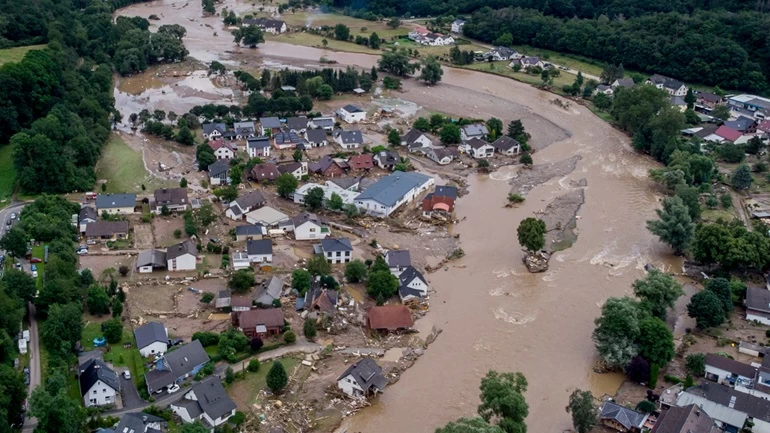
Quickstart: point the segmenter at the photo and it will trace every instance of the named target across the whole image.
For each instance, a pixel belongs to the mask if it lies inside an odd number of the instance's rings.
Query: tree
[[[488,424],[484,419],[477,417],[473,418],[461,418],[444,426],[435,430],[435,433],[505,433],[499,426]]]
[[[284,341],[288,344],[292,344],[296,342],[296,335],[293,331],[289,330],[284,333]]]
[[[350,30],[345,24],[340,23],[335,25],[334,30],[334,35],[335,39],[342,41],[348,41],[350,34]]]
[[[643,413],[652,413],[656,411],[657,410],[657,406],[652,402],[648,400],[641,400],[636,406],[636,410]],[[686,386],[685,389],[687,388]]]
[[[312,281],[312,275],[307,271],[301,269],[293,271],[292,276],[292,280],[291,287],[296,290],[302,295],[310,288]]]
[[[639,350],[639,354],[652,364],[656,364],[662,366],[666,365],[675,356],[675,348],[672,333],[661,319],[654,317],[648,317],[640,322],[640,334],[638,340]]]
[[[486,123],[487,128],[489,131],[489,140],[492,141],[502,136],[503,124],[501,120],[497,118],[493,117],[488,119]]]
[[[647,382],[650,376],[650,364],[641,356],[635,356],[626,368],[626,373],[631,380],[636,383],[640,383]]]
[[[729,120],[731,112],[730,108],[726,105],[718,105],[711,111],[711,115],[716,118],[723,121]]]
[[[523,152],[520,157],[519,162],[525,166],[525,167],[529,167],[533,164],[533,160],[530,153],[528,152]]]
[[[383,77],[383,85],[384,85],[386,89],[392,90],[396,90],[401,89],[402,84],[400,79],[388,76]]]
[[[251,360],[250,359],[247,369],[250,372],[258,372],[261,366],[261,364],[259,360],[255,358]]]
[[[279,360],[273,361],[273,363],[266,377],[266,381],[267,385],[273,393],[279,394],[285,387],[288,383],[288,377],[286,372],[282,364]]]
[[[292,156],[295,162],[299,162],[302,161],[303,157],[303,154],[301,150],[299,149],[298,149],[294,151]]]
[[[82,320],[82,312],[79,303],[72,303],[64,304],[54,304],[50,306],[48,313],[48,318],[44,323],[42,327],[41,340],[46,347],[51,352],[62,358],[66,358],[71,352],[74,347],[76,342],[80,340],[84,326]]]
[[[451,144],[455,144],[460,143],[461,137],[460,128],[456,125],[451,123],[447,123],[440,129],[439,136],[440,140],[446,145]]]
[[[315,210],[319,209],[323,206],[324,198],[324,190],[319,187],[314,187],[309,190],[303,199],[303,204],[311,210]]]
[[[689,317],[696,318],[696,324],[698,328],[703,329],[721,325],[725,319],[725,314],[722,303],[718,296],[713,292],[708,290],[704,290],[693,295],[690,302],[687,307]]]
[[[688,373],[693,376],[700,377],[704,376],[705,372],[705,354],[691,354],[686,357],[686,362],[685,366]]]
[[[246,269],[241,269],[232,274],[228,283],[228,287],[233,290],[240,293],[247,292],[254,284],[254,274],[250,270]]]
[[[647,221],[647,226],[648,230],[659,237],[661,241],[669,244],[674,250],[675,254],[680,255],[689,247],[694,233],[694,225],[689,214],[689,210],[680,197],[675,197],[664,198],[663,205],[663,209],[656,210],[659,220],[651,220]]]
[[[385,71],[397,76],[404,76],[414,71],[415,67],[414,65],[409,63],[409,59],[405,53],[401,51],[385,51],[378,62],[378,66],[380,70]]]
[[[609,96],[605,94],[600,92],[593,96],[593,102],[596,108],[602,111],[607,111],[611,108],[612,102]]]
[[[426,56],[422,61],[420,80],[424,81],[430,85],[434,85],[440,81],[443,75],[443,69],[438,61],[435,56]]]
[[[187,126],[182,126],[177,133],[175,139],[178,143],[191,146],[195,144],[195,138],[193,134]]]
[[[587,433],[593,429],[597,422],[597,413],[593,397],[590,391],[582,391],[577,389],[569,396],[569,404],[565,409],[567,413],[571,413],[573,425],[577,433]]]
[[[0,248],[4,249],[14,257],[21,258],[25,256],[28,248],[28,241],[26,233],[17,225],[13,225],[0,240]]]
[[[513,120],[508,124],[507,129],[507,135],[512,138],[523,144],[528,142],[530,137],[528,133],[526,133],[525,129],[521,120]]]
[[[750,188],[753,180],[752,180],[750,167],[746,163],[742,164],[733,172],[731,181],[733,186],[738,190],[745,190]]]
[[[429,131],[431,128],[430,123],[427,118],[422,117],[418,117],[420,118],[416,119],[413,125],[413,128],[423,132]]]
[[[106,340],[111,344],[116,344],[121,342],[123,333],[123,327],[122,323],[119,319],[115,318],[104,322],[103,326],[104,330],[103,330]]]
[[[355,259],[345,265],[345,277],[348,282],[355,283],[361,282],[365,280],[367,275],[367,269],[365,264],[359,259]]]
[[[36,280],[27,273],[26,272],[14,269],[9,269],[4,272],[3,279],[7,286],[9,294],[18,299],[30,302],[34,299],[37,289]],[[90,284],[86,284],[87,287]]]
[[[641,299],[641,307],[649,311],[652,315],[665,320],[667,309],[673,308],[677,299],[684,294],[681,285],[669,274],[664,273],[656,269],[652,269],[644,279],[636,280],[633,285],[634,293],[637,297]]]
[[[259,43],[263,43],[265,41],[263,33],[258,27],[254,26],[247,26],[234,31],[233,34],[235,37],[235,42],[239,44],[242,42],[242,44],[251,48],[255,48]]]
[[[316,276],[327,275],[331,274],[332,268],[330,263],[324,256],[319,254],[320,255],[315,255],[308,261],[307,266],[307,270],[311,275]]]
[[[695,96],[694,96],[692,87],[688,87],[687,93],[684,99],[684,100],[687,105],[687,109],[692,110],[694,109],[694,107],[696,100]]]
[[[687,206],[688,212],[692,221],[696,221],[700,219],[701,209],[700,196],[700,192],[699,188],[689,186],[687,185],[681,184],[675,186],[674,190],[675,192],[675,196],[681,198],[683,203]]]
[[[718,277],[706,281],[704,285],[705,289],[713,292],[720,300],[725,314],[729,313],[733,309],[732,294],[730,286],[730,281],[724,278]]]
[[[368,42],[369,42],[369,46],[373,49],[379,49],[381,44],[381,40],[375,31],[370,36]]]
[[[312,341],[316,338],[317,332],[316,320],[309,317],[305,319],[303,326],[303,334],[308,340]]]
[[[198,421],[191,423],[187,423],[183,424],[181,429],[181,433],[208,433],[210,430]]]
[[[280,196],[284,198],[289,198],[296,190],[298,186],[298,180],[292,174],[288,173],[282,173],[276,180],[276,185],[277,191]]]
[[[367,284],[367,293],[373,298],[377,300],[386,300],[395,295],[398,290],[399,283],[398,278],[388,271],[379,270],[371,272]]]
[[[387,21],[387,26],[393,29],[394,29],[398,28],[401,24],[401,21],[397,18],[394,17]]]
[[[533,217],[528,217],[521,221],[517,230],[518,241],[528,252],[532,253],[543,249],[545,245],[545,234],[547,230],[544,221]]]
[[[602,307],[602,315],[595,320],[596,326],[592,336],[598,353],[604,364],[610,368],[625,369],[639,352],[636,342],[640,333],[640,309],[637,302],[625,296],[624,298],[609,298]]]
[[[522,373],[499,373],[495,371],[489,371],[486,376],[482,379],[480,388],[481,392],[480,398],[481,402],[478,408],[478,413],[487,423],[494,419],[503,430],[508,433],[526,432],[526,426],[524,420],[528,414],[528,406],[523,395],[526,391],[528,384],[526,379]]]
[[[388,271],[390,270],[389,266],[383,257],[384,256],[378,255],[375,259],[371,266],[370,270],[370,274],[371,273],[379,271]]]
[[[88,289],[86,302],[89,312],[94,315],[109,314],[110,300],[103,286],[94,285]]]
[[[231,366],[228,366],[225,371],[225,381],[228,385],[229,384],[233,383],[235,380],[235,375],[234,371]]]
[[[86,424],[86,411],[77,401],[70,398],[67,392],[67,382],[63,372],[54,369],[52,375],[47,378],[44,383],[33,392],[30,401],[30,415],[37,419],[36,432],[78,433],[84,431]]]
[[[397,129],[390,129],[388,132],[387,138],[388,142],[391,146],[399,146],[401,143],[401,137]]]
[[[327,204],[328,208],[332,210],[342,210],[344,206],[344,204],[343,200],[340,195],[335,192],[333,192],[330,197]]]

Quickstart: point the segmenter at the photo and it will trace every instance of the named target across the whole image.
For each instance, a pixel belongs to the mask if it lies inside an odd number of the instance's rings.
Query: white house
[[[257,18],[244,19],[242,22],[243,25],[250,26],[255,26],[259,28],[263,31],[267,33],[274,34],[280,34],[285,32],[289,29],[284,21],[261,17]]]
[[[259,240],[250,240],[246,242],[246,247],[248,258],[250,263],[272,263],[273,259],[273,245],[271,239],[263,239]]]
[[[266,158],[270,156],[270,152],[271,146],[269,137],[265,136],[249,138],[247,142],[247,152],[250,158],[254,158],[258,157],[262,158]]]
[[[462,143],[474,138],[484,139],[489,133],[487,126],[483,123],[477,123],[473,124],[465,125],[460,128],[461,132],[461,137]]]
[[[297,162],[292,162],[287,164],[283,164],[278,166],[278,171],[283,174],[288,173],[292,175],[299,180],[304,176],[308,174],[308,165],[306,161],[301,161]]]
[[[425,153],[428,158],[440,165],[446,165],[452,162],[457,155],[456,149],[448,148],[430,148]]]
[[[235,154],[235,149],[230,143],[225,141],[221,139],[216,139],[209,142],[209,146],[213,149],[216,157],[219,160],[223,159],[228,160],[234,158]]]
[[[511,156],[521,153],[521,144],[516,140],[510,137],[506,136],[502,136],[496,140],[491,144],[497,152],[504,155]]]
[[[341,108],[336,111],[337,116],[343,120],[348,123],[357,123],[366,120],[366,112],[362,109],[352,104],[348,104]]]
[[[744,302],[746,309],[746,319],[749,321],[756,321],[766,325],[770,325],[770,290],[754,287],[748,287],[746,294],[746,298]]]
[[[518,65],[524,70],[535,67],[543,68],[545,65],[543,61],[539,57],[525,56],[512,60],[509,64],[509,67],[514,68]]]
[[[396,171],[384,177],[369,187],[355,199],[355,204],[362,212],[379,217],[387,217],[404,204],[414,200],[436,182],[433,178],[416,172],[406,172]]]
[[[326,131],[322,129],[307,129],[305,132],[305,139],[311,148],[326,146],[328,142]]]
[[[309,120],[308,127],[312,129],[321,129],[330,134],[333,130],[335,125],[335,119],[332,117],[319,117]]]
[[[209,179],[209,183],[214,186],[222,185],[226,185],[230,183],[230,179],[229,175],[230,165],[228,159],[220,159],[208,166]]]
[[[96,198],[96,209],[98,214],[108,213],[112,215],[119,214],[133,214],[136,204],[136,194],[99,194]]]
[[[110,368],[107,364],[98,359],[91,359],[80,365],[78,370],[80,390],[85,407],[112,405],[116,404],[118,399],[117,397],[120,392],[120,381],[116,372]]]
[[[333,239],[322,239],[320,244],[314,245],[314,250],[316,254],[321,254],[326,258],[328,262],[334,264],[347,263],[351,261],[353,248],[348,238],[335,238]]]
[[[231,254],[232,265],[234,270],[248,269],[250,267],[250,263],[249,258],[247,253],[243,252],[235,252]]]
[[[241,140],[245,140],[254,137],[256,130],[255,123],[252,121],[248,121],[244,122],[235,122],[233,126],[234,131],[236,135],[236,139]]]
[[[170,271],[192,271],[196,270],[198,253],[196,244],[189,241],[186,241],[167,248],[166,256],[167,260],[167,269]]]
[[[231,417],[235,415],[237,407],[235,403],[228,397],[218,377],[214,376],[206,379],[198,383],[185,393],[183,397],[170,405],[172,412],[178,416],[186,423],[190,423],[201,420],[203,424],[213,428],[222,425]]]
[[[384,258],[388,265],[391,273],[397,277],[408,268],[411,267],[411,259],[410,254],[408,250],[390,250],[385,253]]]
[[[688,89],[686,85],[682,82],[659,74],[654,74],[646,80],[646,84],[654,85],[655,87],[666,91],[672,96],[678,96],[682,97],[686,96]]]
[[[389,382],[382,374],[382,370],[375,360],[367,357],[360,360],[354,363],[345,370],[337,379],[339,389],[346,394],[352,397],[367,397],[383,391]]]
[[[202,130],[204,138],[210,141],[223,136],[223,135],[227,130],[225,123],[206,123],[201,125]]]
[[[429,289],[428,283],[422,274],[413,267],[409,266],[398,276],[399,280],[399,296],[402,302],[409,299],[421,299],[427,296],[427,293]]]
[[[482,139],[477,138],[473,138],[459,146],[459,150],[477,159],[493,157],[495,149],[496,148],[489,143]]]
[[[737,383],[750,384],[756,376],[757,368],[750,365],[739,362],[732,359],[715,354],[706,354],[705,365],[705,378],[716,382],[721,383],[726,380],[733,384]]]
[[[324,226],[322,221],[316,214],[305,212],[303,212],[292,218],[295,239],[300,240],[323,239],[329,236],[331,233],[328,227]]]
[[[167,264],[166,251],[153,249],[145,250],[139,253],[137,257],[136,268],[139,273],[150,273],[156,270],[166,270]]]
[[[359,147],[363,142],[363,137],[360,131],[356,130],[351,130],[347,131],[336,131],[334,135],[335,137],[335,141],[344,149],[355,149]]]
[[[483,58],[487,60],[498,61],[503,61],[520,59],[522,56],[516,51],[507,47],[498,46],[483,54]]]
[[[416,129],[412,128],[405,134],[401,138],[401,145],[408,147],[409,152],[425,152],[432,144],[432,140],[424,133]]]
[[[465,22],[466,21],[457,19],[452,22],[451,27],[451,32],[457,34],[462,34],[463,28],[465,24]]]
[[[241,196],[230,203],[228,208],[226,211],[226,216],[231,219],[236,220],[242,220],[245,214],[265,204],[265,199],[261,192],[257,190],[255,190]]]
[[[134,330],[137,347],[143,357],[156,356],[161,356],[168,351],[168,337],[167,330],[163,324],[158,322],[148,322]]]
[[[80,233],[86,233],[86,226],[90,223],[97,222],[97,213],[95,208],[90,206],[83,206],[80,210],[78,217],[78,224]]]

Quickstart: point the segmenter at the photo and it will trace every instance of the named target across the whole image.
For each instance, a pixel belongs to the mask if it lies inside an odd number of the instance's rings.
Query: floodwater
[[[435,326],[444,330],[419,361],[379,398],[377,403],[345,421],[340,431],[379,433],[398,431],[414,433],[431,432],[448,421],[476,413],[480,378],[489,370],[524,372],[530,386],[525,395],[530,408],[527,424],[532,432],[558,432],[570,427],[569,415],[563,410],[573,389],[590,389],[597,396],[614,393],[622,380],[622,375],[593,373],[596,356],[591,340],[592,324],[606,298],[631,294],[631,282],[642,276],[645,263],[675,268],[682,266],[645,228],[645,221],[654,217],[660,200],[646,174],[655,163],[632,152],[627,138],[581,106],[573,104],[565,110],[550,102],[558,97],[506,78],[471,71],[446,68],[442,83],[431,89],[407,79],[401,98],[430,109],[461,116],[498,117],[505,122],[520,118],[533,137],[535,163],[556,162],[577,154],[583,156],[572,173],[533,188],[525,202],[512,209],[503,207],[516,169],[468,178],[470,194],[457,201],[457,217],[462,220],[452,231],[459,234],[466,257],[428,277],[437,293],[431,297],[431,312],[416,324],[424,332]],[[331,51],[267,42],[254,51],[235,47],[216,18],[201,19],[199,1],[157,0],[151,3],[134,5],[118,12],[130,16],[154,13],[164,18],[159,24],[178,23],[188,28],[187,46],[192,56],[204,61],[218,59],[226,63],[252,65],[266,60],[280,64],[309,65],[323,56],[345,65],[369,68],[378,60],[375,56]],[[555,254],[546,273],[529,274],[521,262],[523,254],[514,235],[519,221],[546,207],[548,203],[571,188],[571,182],[586,178],[585,203],[577,214],[577,240],[571,248]],[[224,6],[245,9],[247,4],[226,0]]]

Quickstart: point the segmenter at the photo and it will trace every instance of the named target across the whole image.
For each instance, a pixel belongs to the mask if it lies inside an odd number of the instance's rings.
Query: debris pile
[[[531,273],[536,273],[545,272],[548,268],[548,262],[550,258],[550,254],[544,251],[541,251],[533,253],[527,253],[523,259],[524,264]]]

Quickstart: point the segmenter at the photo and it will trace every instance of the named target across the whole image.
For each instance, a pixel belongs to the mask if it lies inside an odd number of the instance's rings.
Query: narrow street
[[[28,304],[29,314],[29,324],[30,340],[29,344],[30,366],[30,383],[28,389],[28,396],[31,396],[34,390],[41,384],[42,376],[42,372],[40,356],[40,350],[38,324],[36,318],[36,307],[31,303]],[[26,418],[22,431],[32,431],[38,422],[33,418]]]

